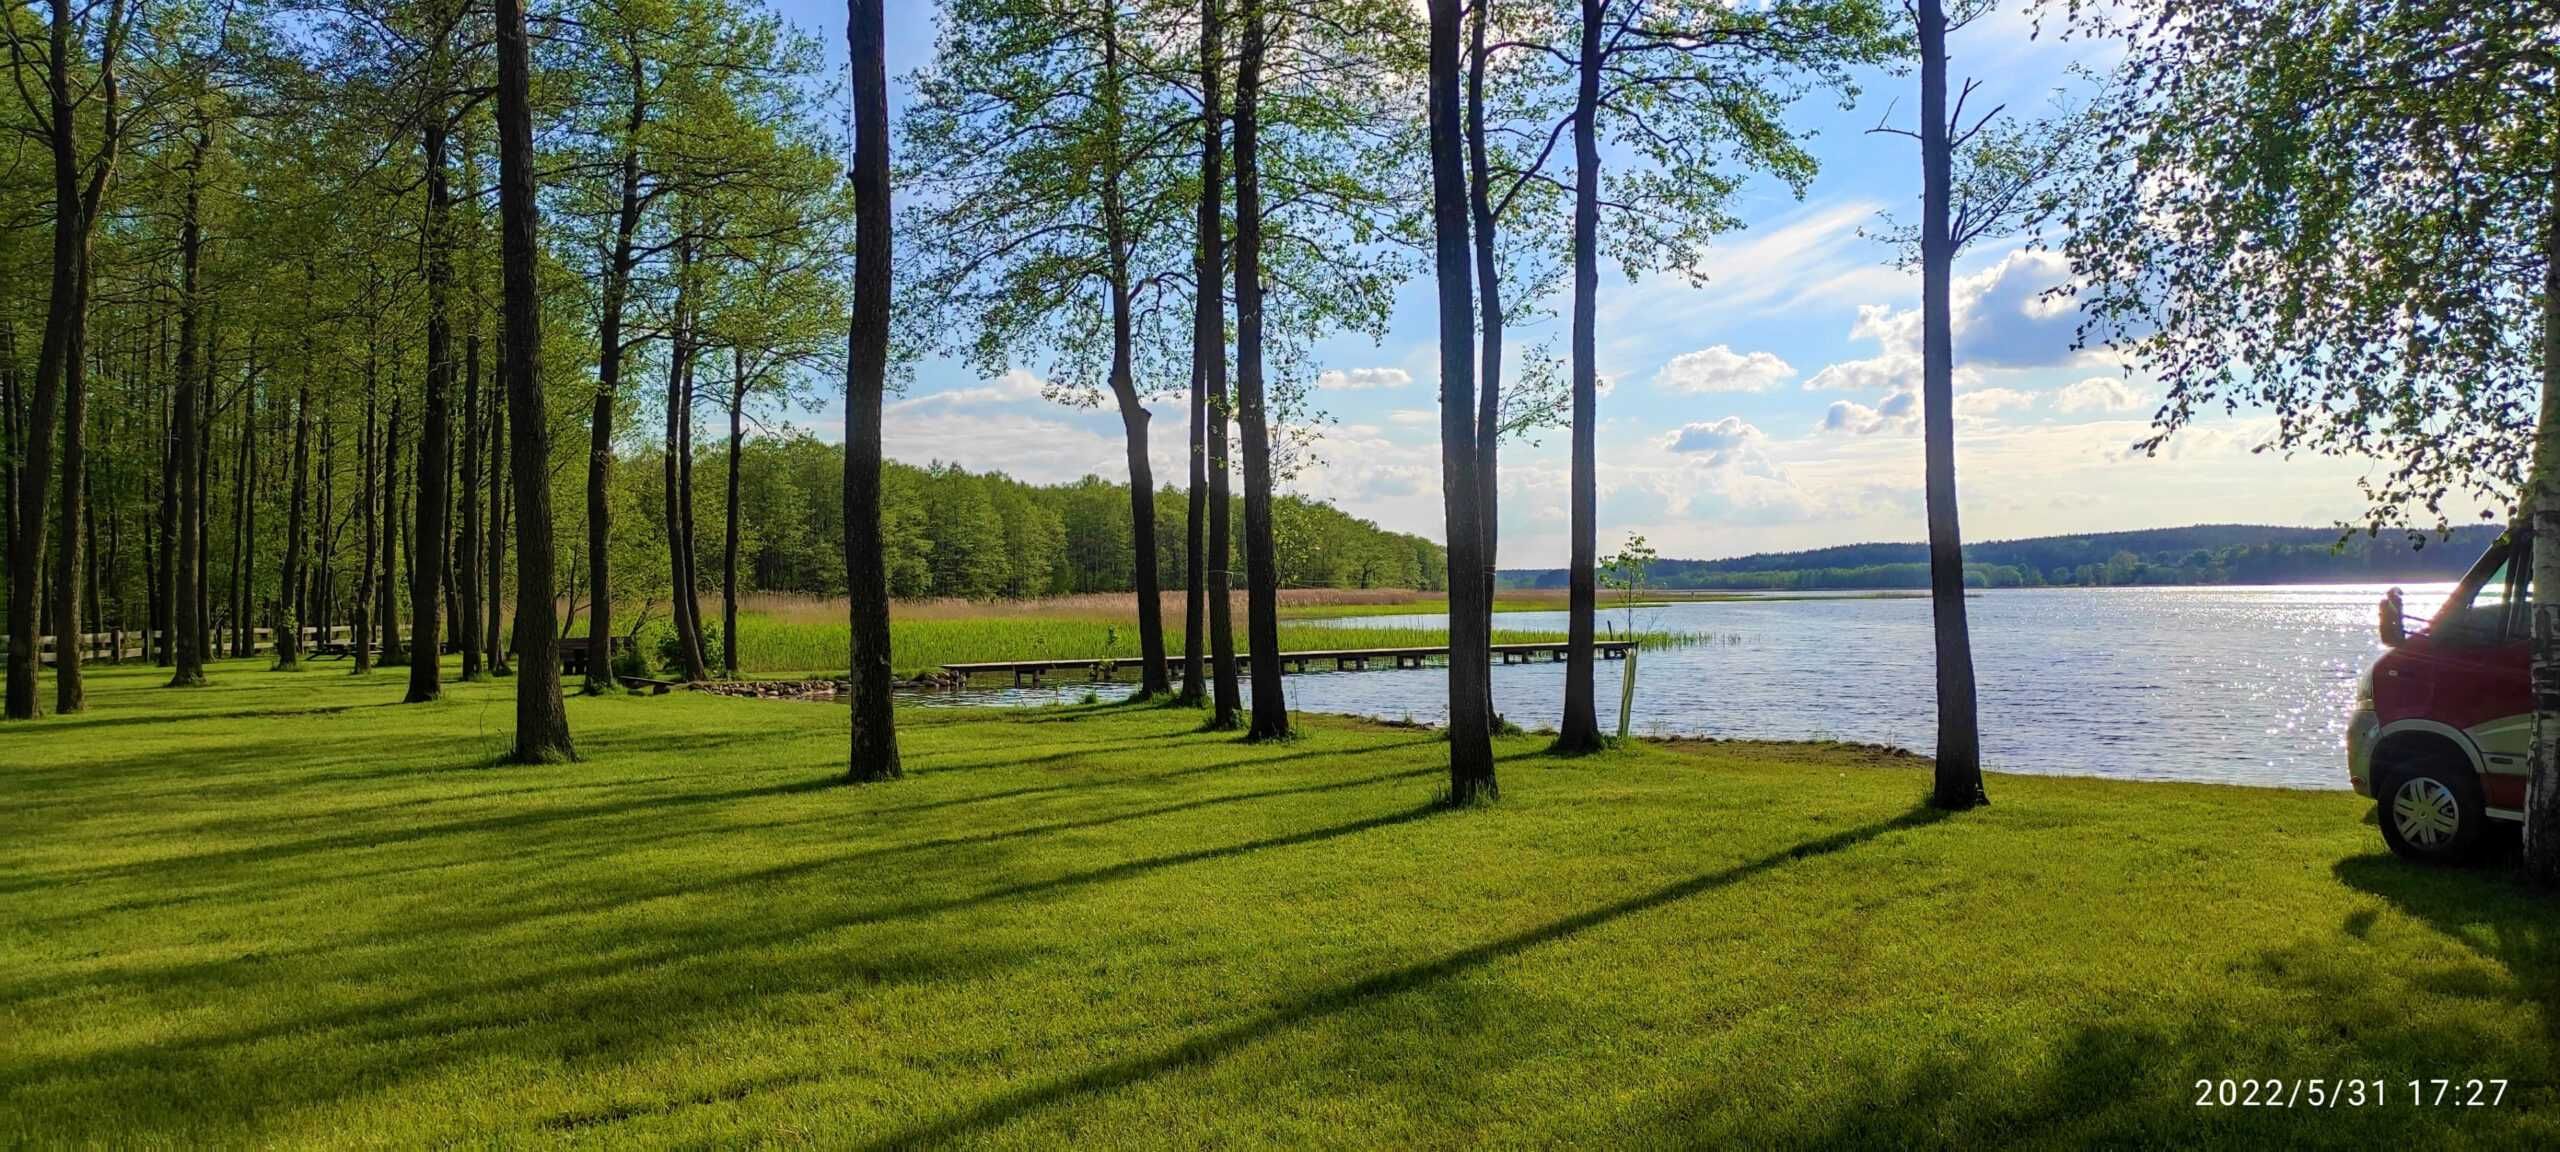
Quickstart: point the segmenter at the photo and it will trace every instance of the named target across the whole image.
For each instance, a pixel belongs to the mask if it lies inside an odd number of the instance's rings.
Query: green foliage
[[[1794,0],[1745,6],[1711,0],[1606,0],[1596,6],[1606,62],[1595,129],[1609,162],[1599,181],[1600,251],[1631,278],[1664,269],[1703,283],[1702,256],[1714,236],[1742,227],[1732,199],[1756,177],[1772,177],[1801,197],[1816,171],[1816,159],[1786,119],[1789,107],[1817,92],[1836,95],[1845,108],[1857,99],[1856,68],[1887,61],[1897,46],[1884,6],[1872,0]],[[1488,117],[1509,140],[1495,147],[1495,196],[1544,183],[1548,193],[1518,200],[1519,208],[1559,214],[1570,211],[1573,151],[1565,130],[1574,110],[1583,5],[1579,0],[1497,7],[1497,64]],[[1572,232],[1564,219],[1552,216],[1505,224],[1532,243],[1563,246]]]
[[[2374,526],[2461,515],[2447,500],[2512,508],[2523,476],[2543,370],[2542,282],[2556,226],[2551,174],[2560,159],[2560,136],[2548,131],[2549,111],[2560,98],[2548,9],[2537,5],[2441,0],[2375,5],[2348,0],[2077,0],[2069,5],[2086,31],[2127,41],[2110,93],[2092,110],[2100,149],[2065,245],[2082,286],[2086,336],[2107,342],[2167,390],[2152,449],[2199,416],[2242,406],[2266,409],[2276,422],[2267,447],[2371,457],[2384,463],[2363,480]]]
[[[650,648],[655,660],[655,666],[660,672],[671,675],[681,674],[683,667],[683,646],[672,628],[650,629]],[[705,652],[715,661],[721,649],[722,634],[717,619],[713,617],[705,620],[702,626],[702,641]]]
[[[890,461],[884,469],[884,521],[890,587],[899,598],[1010,599],[1132,589],[1128,489],[1094,476],[1063,485],[1031,486],[996,472],[978,473],[944,463],[922,468]],[[827,595],[842,593],[841,448],[804,435],[747,438],[741,460],[746,546],[741,575],[749,589]],[[1388,532],[1321,502],[1284,495],[1274,505],[1284,587],[1438,588],[1446,562],[1439,546],[1420,537]],[[625,599],[637,601],[653,592],[663,601],[667,573],[661,518],[646,513],[657,506],[661,471],[645,452],[617,471],[617,542],[629,534],[628,561],[617,559]],[[1158,490],[1158,570],[1167,587],[1180,588],[1185,567],[1187,494],[1171,487]],[[707,549],[721,538],[717,503],[697,501],[697,537]],[[725,461],[706,457],[696,483],[724,474]],[[704,571],[716,571],[716,556],[705,556]]]

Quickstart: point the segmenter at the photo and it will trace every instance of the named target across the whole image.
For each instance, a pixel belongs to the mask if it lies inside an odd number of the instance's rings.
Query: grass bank
[[[88,715],[0,727],[0,1144],[1218,1147],[2241,1145],[2549,1147],[2560,1141],[2560,917],[2496,873],[2413,870],[2387,858],[2351,795],[1997,776],[1991,809],[1942,820],[1916,808],[1926,777],[1914,758],[1840,746],[1647,745],[1565,762],[1503,740],[1503,802],[1460,813],[1432,807],[1445,752],[1432,733],[1309,716],[1303,741],[1259,747],[1196,731],[1197,714],[1151,707],[901,714],[909,780],[861,789],[838,786],[846,719],[838,707],[700,697],[572,699],[582,764],[501,768],[510,685],[456,685],[440,704],[400,706],[398,677],[271,673],[228,661],[207,689],[168,693],[151,670],[98,669]],[[2494,1108],[2198,1109],[2194,1081],[2214,1077],[2510,1079]]]
[[[902,676],[950,664],[1021,659],[1103,657],[1135,661],[1140,651],[1135,612],[1128,596],[1093,595],[1018,602],[930,601],[898,604],[892,609],[892,664]],[[848,662],[849,631],[844,600],[760,595],[744,602],[740,623],[740,660],[749,676],[840,675]],[[1424,600],[1409,592],[1375,593],[1319,590],[1290,597],[1284,606],[1279,637],[1284,650],[1437,646],[1447,642],[1445,628],[1345,626],[1311,622],[1349,616],[1405,614],[1446,610],[1445,600]],[[1179,595],[1166,599],[1167,650],[1178,657],[1185,648]],[[1566,638],[1561,630],[1499,629],[1498,642],[1560,641]],[[1239,598],[1234,622],[1243,647],[1244,610]]]

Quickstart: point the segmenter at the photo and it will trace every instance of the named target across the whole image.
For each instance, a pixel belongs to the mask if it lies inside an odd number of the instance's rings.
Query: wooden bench
[[[562,672],[566,675],[583,676],[589,671],[592,663],[592,643],[587,637],[562,638],[558,643],[558,651]],[[615,655],[630,651],[632,643],[630,637],[610,637],[609,652]]]

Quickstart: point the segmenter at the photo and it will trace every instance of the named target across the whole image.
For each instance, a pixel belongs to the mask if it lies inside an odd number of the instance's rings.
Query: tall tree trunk
[[[39,714],[38,687],[41,585],[49,528],[46,518],[69,330],[67,312],[76,297],[80,221],[76,217],[77,172],[73,141],[65,140],[71,113],[67,56],[72,46],[69,0],[51,0],[50,116],[57,128],[52,137],[56,216],[53,233],[53,261],[48,313],[34,386],[25,421],[19,426],[15,508],[18,529],[9,558],[9,609],[5,701],[0,714],[11,720],[35,719]]]
[[[476,316],[472,317],[465,341],[465,366],[462,390],[465,408],[461,436],[463,449],[459,475],[462,479],[457,496],[460,513],[459,554],[455,562],[459,612],[454,631],[461,658],[461,677],[466,682],[486,679],[487,674],[483,666],[482,627],[483,597],[480,579],[482,547],[482,507],[475,488],[482,474],[483,407],[481,401],[481,339]]]
[[[195,545],[187,554],[187,562],[195,566],[195,650],[209,661],[219,651],[212,643],[212,540],[212,437],[212,427],[220,415],[220,398],[214,387],[220,376],[220,342],[215,331],[223,321],[223,310],[210,310],[205,317],[205,356],[202,360],[202,381],[197,381],[197,407],[203,418],[195,430]]]
[[[523,0],[497,0],[495,27],[498,62],[498,110],[504,309],[502,371],[506,377],[510,420],[516,427],[512,472],[517,514],[518,554],[516,729],[512,758],[525,764],[575,759],[563,698],[554,629],[553,536],[547,465],[549,450],[538,364],[541,343],[535,162],[530,104],[530,67]]]
[[[510,645],[502,641],[501,622],[504,605],[504,570],[507,528],[507,380],[502,329],[499,361],[493,369],[486,485],[488,505],[485,565],[487,585],[484,641],[492,677],[512,676]]]
[[[697,351],[692,324],[690,286],[692,257],[689,238],[677,243],[677,284],[671,356],[666,379],[665,446],[662,459],[664,527],[671,575],[670,592],[672,623],[678,647],[680,671],[687,683],[707,680],[689,553],[688,528],[683,510],[684,458],[688,454],[689,394]]]
[[[1266,33],[1263,0],[1243,0],[1244,25],[1236,111],[1237,224],[1236,285],[1238,328],[1238,408],[1244,454],[1249,655],[1251,662],[1252,704],[1249,735],[1256,739],[1284,738],[1291,732],[1283,687],[1276,617],[1277,574],[1271,510],[1273,477],[1264,381],[1261,263],[1262,213],[1258,166],[1259,99]]]
[[[1568,613],[1568,652],[1563,713],[1555,749],[1566,754],[1593,751],[1604,745],[1596,720],[1593,649],[1596,611],[1596,349],[1597,235],[1600,154],[1595,133],[1604,55],[1603,38],[1604,0],[1582,0],[1578,65],[1579,86],[1572,128],[1576,151],[1576,180],[1573,225],[1573,315],[1571,335],[1571,451],[1569,496],[1571,532]]]
[[[275,667],[280,670],[298,670],[301,647],[300,631],[306,624],[300,590],[305,579],[304,566],[309,464],[309,379],[312,357],[306,335],[295,400],[287,540],[280,575],[279,596],[286,609],[276,623],[275,644]]]
[[[2542,393],[2526,494],[2532,528],[2531,565],[2533,616],[2530,678],[2535,707],[2523,837],[2524,869],[2529,880],[2545,888],[2560,887],[2560,163],[2554,166],[2544,222],[2541,315]]]
[[[201,234],[199,213],[201,170],[210,143],[209,130],[199,125],[191,141],[180,226],[181,279],[179,301],[180,318],[174,381],[177,392],[172,437],[177,446],[175,469],[180,487],[174,512],[177,545],[173,562],[173,629],[176,641],[172,687],[200,686],[206,683],[200,597],[201,509],[205,498],[199,434],[202,382],[196,369],[199,308]]]
[[[1186,489],[1185,592],[1183,677],[1177,703],[1197,708],[1209,699],[1206,624],[1209,562],[1204,556],[1208,496],[1206,435],[1212,362],[1222,377],[1224,332],[1221,185],[1219,177],[1219,73],[1223,49],[1219,41],[1218,0],[1203,0],[1199,69],[1203,124],[1202,183],[1196,216],[1193,369],[1187,428],[1188,485]]]
[[[1132,522],[1133,570],[1142,667],[1139,697],[1152,698],[1169,692],[1161,608],[1161,578],[1154,507],[1155,487],[1148,452],[1150,415],[1138,394],[1133,375],[1133,327],[1129,261],[1134,238],[1129,232],[1123,189],[1123,155],[1125,124],[1125,82],[1119,37],[1117,4],[1105,6],[1103,14],[1103,70],[1097,95],[1103,109],[1108,152],[1103,161],[1101,200],[1111,294],[1112,353],[1109,380],[1123,426]]]
[[[378,423],[379,364],[369,340],[365,371],[364,422],[359,438],[359,485],[361,562],[352,602],[351,629],[352,675],[369,675],[373,665],[373,608],[376,598],[375,582],[380,576],[382,559],[379,473],[381,438]]]
[[[1155,509],[1155,487],[1147,444],[1151,415],[1138,398],[1130,376],[1129,319],[1125,301],[1115,308],[1114,390],[1124,430],[1124,448],[1130,480],[1130,512],[1132,523],[1133,578],[1136,594],[1142,668],[1139,696],[1146,699],[1170,692],[1161,611],[1161,582]]]
[[[1226,0],[1201,0],[1200,76],[1203,106],[1202,178],[1195,266],[1200,302],[1195,305],[1195,351],[1205,424],[1200,434],[1204,454],[1206,519],[1204,583],[1210,647],[1213,710],[1210,728],[1223,731],[1239,726],[1241,703],[1232,619],[1232,555],[1227,373],[1224,294],[1225,262],[1222,204],[1224,193],[1221,92],[1225,52],[1221,23]]]
[[[733,679],[741,675],[738,653],[738,566],[742,542],[741,510],[742,506],[741,468],[743,435],[742,415],[748,380],[744,348],[732,347],[733,370],[729,390],[727,456],[724,502],[724,547],[722,585],[723,615],[721,664],[725,675]]]
[[[679,516],[682,538],[681,556],[685,577],[681,587],[688,616],[692,626],[686,656],[692,667],[702,669],[705,680],[710,676],[699,594],[701,583],[694,501],[694,448],[693,414],[701,361],[699,346],[689,362],[684,382],[680,426],[682,449],[677,459]]]
[[[210,554],[210,514],[215,490],[213,436],[219,408],[216,386],[219,374],[219,308],[209,310],[205,321],[206,335],[198,392],[201,420],[192,433],[197,443],[197,498],[192,505],[195,533],[186,563],[192,565],[195,574],[196,626],[196,650],[202,659],[211,659],[218,653],[213,641],[215,617],[211,607]]]
[[[1480,521],[1473,350],[1474,322],[1469,263],[1469,199],[1462,139],[1459,48],[1461,14],[1459,0],[1430,0],[1427,92],[1438,305],[1441,388],[1442,471],[1450,608],[1449,693],[1450,801],[1459,805],[1492,799],[1498,792],[1490,738],[1490,622],[1480,577],[1483,531]]]
[[[1185,578],[1183,675],[1176,702],[1183,707],[1199,707],[1206,702],[1205,607],[1203,600],[1205,577],[1202,554],[1205,525],[1205,396],[1200,365],[1195,357],[1187,427],[1188,483],[1185,492]]]
[[[91,634],[102,634],[108,631],[101,600],[100,554],[97,542],[96,519],[98,502],[95,494],[96,476],[94,466],[84,468],[78,480],[82,489],[81,530],[85,567],[82,579],[86,603],[85,617],[76,617],[72,633],[85,637]],[[77,693],[78,683],[75,679],[72,684],[74,690],[68,707],[58,702],[57,711],[61,715],[80,711],[82,702]],[[72,646],[85,648],[97,641],[84,639]]]
[[[178,567],[183,551],[178,545],[183,483],[181,438],[185,425],[173,408],[177,394],[185,390],[184,375],[172,376],[166,312],[161,316],[158,361],[161,394],[161,479],[156,515],[159,553],[156,560],[157,586],[154,592],[153,626],[158,632],[153,646],[155,665],[173,669],[176,655]],[[188,371],[183,358],[176,372]]]
[[[415,495],[416,519],[409,550],[412,568],[412,657],[405,703],[437,701],[441,694],[442,603],[450,545],[447,518],[451,501],[451,452],[450,399],[455,373],[451,344],[449,298],[453,280],[447,122],[444,91],[446,32],[439,30],[429,53],[429,96],[422,114],[426,192],[426,345],[427,363]]]
[[[76,285],[65,323],[69,325],[61,374],[63,447],[59,466],[61,490],[58,529],[61,540],[54,580],[55,614],[59,631],[55,648],[56,714],[69,715],[84,711],[82,593],[87,570],[84,561],[88,465],[87,452],[86,320],[89,272],[89,244],[84,223],[74,275]]]
[[[382,580],[377,589],[376,614],[381,633],[379,662],[392,666],[404,665],[409,658],[403,644],[398,621],[398,588],[406,581],[414,588],[412,559],[404,557],[401,536],[405,519],[400,448],[403,442],[404,397],[395,392],[392,398],[386,433],[379,445],[383,459],[384,484]]]
[[[21,470],[20,462],[24,439],[22,405],[14,324],[4,315],[0,315],[0,555],[11,558],[6,572],[0,572],[0,581],[13,577],[20,528],[18,502]]]
[[[239,421],[233,485],[234,507],[227,614],[230,620],[230,655],[237,659],[249,655],[253,641],[251,610],[254,570],[256,446],[256,370],[254,341],[239,399]]]
[[[640,138],[648,113],[645,67],[636,44],[630,44],[626,64],[630,101],[625,124],[614,244],[603,287],[599,327],[599,368],[596,392],[592,403],[586,492],[589,582],[592,587],[588,612],[590,654],[583,689],[588,695],[610,691],[615,683],[611,660],[610,489],[615,412],[624,354],[622,324],[635,257],[634,240],[642,212]],[[530,430],[519,421],[519,440]]]
[[[1496,244],[1497,217],[1491,196],[1491,173],[1485,121],[1485,83],[1491,60],[1486,37],[1492,0],[1474,0],[1469,34],[1465,126],[1468,163],[1468,208],[1472,223],[1480,370],[1474,444],[1477,460],[1477,514],[1482,542],[1480,554],[1488,644],[1496,589],[1499,496],[1497,456],[1501,426],[1500,390],[1504,353],[1504,322]],[[1484,677],[1488,725],[1502,723],[1491,702],[1491,676]]]
[[[10,552],[9,654],[0,717],[32,720],[38,713],[36,686],[39,583],[47,541],[44,495],[56,469],[50,453],[58,420],[62,431],[60,533],[63,538],[54,580],[55,610],[63,639],[57,641],[57,711],[71,714],[85,708],[78,641],[82,575],[83,478],[86,474],[86,332],[92,243],[101,200],[113,173],[120,139],[116,61],[123,40],[127,6],[120,0],[107,5],[94,91],[102,110],[97,158],[84,179],[74,101],[79,52],[94,9],[76,23],[71,0],[48,0],[49,50],[44,61],[48,106],[45,119],[52,164],[54,203],[51,292],[30,418],[17,429],[21,447],[14,512],[17,537]]]
[[[334,412],[335,389],[331,387],[323,398],[319,434],[320,445],[319,481],[313,551],[316,555],[306,592],[310,618],[319,630],[317,634],[323,643],[333,639],[336,573],[334,563],[342,521],[338,518],[335,501],[335,470],[336,450]]]
[[[1952,314],[1950,294],[1953,239],[1950,227],[1952,149],[1947,104],[1946,20],[1941,0],[1919,0],[1917,12],[1921,58],[1924,200],[1922,230],[1923,413],[1925,485],[1937,690],[1937,741],[1932,802],[1937,808],[1962,810],[1985,802],[1980,763],[1975,677],[1970,648],[1954,460]]]
[[[847,428],[844,485],[845,542],[851,631],[851,734],[848,776],[857,783],[898,778],[903,773],[893,724],[890,608],[881,529],[882,420],[891,308],[891,203],[889,130],[883,0],[847,0],[854,123],[855,270],[846,398]]]

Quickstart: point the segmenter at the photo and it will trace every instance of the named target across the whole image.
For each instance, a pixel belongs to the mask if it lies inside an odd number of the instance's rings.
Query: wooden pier
[[[1113,681],[1122,668],[1138,669],[1141,660],[1098,657],[944,664],[942,671],[959,677],[1011,673],[1016,686],[1039,685],[1047,674],[1061,672],[1083,672],[1092,681]],[[1330,661],[1336,671],[1367,670],[1373,662],[1390,663],[1397,669],[1421,668],[1428,659],[1446,657],[1451,649],[1445,646],[1316,650],[1281,653],[1284,670],[1303,674],[1314,664]],[[1535,663],[1543,656],[1550,663],[1566,662],[1570,647],[1566,641],[1549,642],[1499,643],[1492,645],[1493,654],[1502,664]],[[1623,659],[1635,640],[1597,640],[1592,647],[1600,659]],[[1168,679],[1177,672],[1178,658],[1167,658]],[[1237,653],[1240,666],[1250,660],[1250,653]]]

